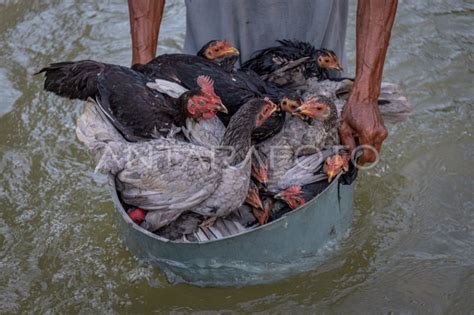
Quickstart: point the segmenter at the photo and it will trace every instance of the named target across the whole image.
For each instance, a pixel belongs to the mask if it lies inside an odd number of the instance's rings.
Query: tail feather
[[[121,170],[126,162],[123,158],[127,155],[123,154],[125,142],[123,137],[113,126],[93,102],[89,101],[86,105],[83,113],[77,120],[76,134],[79,140],[85,144],[93,155],[97,163],[96,171],[110,172],[114,175]]]
[[[324,150],[318,153],[301,157],[297,161],[295,165],[285,173],[285,174],[280,180],[278,184],[279,188],[282,190],[294,185],[304,186],[327,178],[326,174],[319,172],[321,170],[325,160],[330,156],[334,154],[337,150],[335,147],[330,149]]]
[[[70,62],[71,61],[54,63],[49,66],[42,69],[35,74],[45,73],[45,78],[44,89],[60,96],[67,97],[71,99],[75,99],[86,100],[90,97],[94,98],[97,94],[97,75],[101,73],[105,68],[107,64],[102,63],[90,60],[82,60],[84,61]]]
[[[408,116],[412,115],[413,108],[406,98],[402,93],[398,85],[391,83],[386,82],[382,82],[380,95],[378,101],[379,108],[382,115],[385,121],[391,123],[397,123],[405,120]]]

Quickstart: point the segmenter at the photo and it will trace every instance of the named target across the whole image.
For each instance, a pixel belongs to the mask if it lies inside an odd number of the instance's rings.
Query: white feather
[[[188,91],[189,90],[177,83],[161,79],[156,79],[155,82],[150,82],[146,84],[149,88],[154,89],[173,98],[178,98],[184,93]]]

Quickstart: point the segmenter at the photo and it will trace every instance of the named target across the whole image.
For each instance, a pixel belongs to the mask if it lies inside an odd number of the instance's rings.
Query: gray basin
[[[164,272],[170,282],[184,282],[202,286],[237,286],[272,282],[314,268],[323,262],[333,250],[334,245],[348,234],[352,219],[353,188],[355,183],[343,184],[339,176],[323,192],[303,206],[270,223],[248,231],[217,240],[195,243],[187,243],[179,241],[169,241],[138,226],[129,218],[118,197],[113,177],[109,178],[112,196],[118,214],[118,226],[119,234],[129,251],[139,259],[158,267]]]

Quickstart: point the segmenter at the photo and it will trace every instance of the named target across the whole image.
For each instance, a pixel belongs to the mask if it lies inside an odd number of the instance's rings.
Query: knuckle
[[[387,137],[388,134],[386,133],[379,133],[373,138],[374,140],[374,142],[378,144],[379,143],[381,144]]]
[[[383,128],[379,134],[379,135],[381,139],[382,140],[386,139],[388,135],[388,130],[385,128]]]
[[[377,132],[375,130],[371,129],[369,131],[368,129],[365,133],[366,138],[370,140],[369,141],[373,139],[377,136]]]
[[[366,131],[365,134],[367,138],[372,140],[376,142],[381,142],[386,139],[388,135],[388,130],[387,132],[386,128],[382,127],[382,128],[371,129]]]

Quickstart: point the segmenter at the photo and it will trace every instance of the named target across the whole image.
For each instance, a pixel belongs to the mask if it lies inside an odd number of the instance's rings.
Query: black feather
[[[322,54],[335,53],[326,49],[316,49],[311,43],[295,40],[282,39],[277,41],[280,45],[264,49],[256,52],[242,65],[241,69],[249,69],[254,71],[261,76],[265,76],[269,80],[284,86],[289,86],[301,84],[301,82],[294,83],[295,73],[301,73],[305,79],[316,76],[319,80],[328,78],[328,74],[327,70],[320,68],[317,62],[318,57]],[[286,77],[279,75],[278,80],[273,78],[272,74],[281,69],[303,58],[308,59],[297,66],[286,71]]]
[[[49,66],[42,69],[35,74],[45,73],[45,78],[44,89],[60,96],[67,97],[71,99],[77,99],[86,100],[90,97],[94,98],[97,94],[97,76],[110,66],[110,65],[90,60],[85,60],[81,61],[75,62],[68,61],[64,62],[54,63]]]
[[[218,64],[200,57],[196,56],[181,54],[166,54],[157,57],[145,65],[135,65],[131,68],[153,78],[164,79],[178,83],[189,89],[195,89],[198,87],[196,81],[197,77],[201,75],[206,75],[214,80],[214,90],[228,110],[229,114],[218,113],[219,117],[227,127],[231,118],[245,102],[253,98],[258,98],[269,97],[273,102],[277,103],[282,96],[289,92],[269,83],[265,82],[254,72],[250,70],[240,70],[230,73],[221,68]],[[260,142],[273,135],[283,127],[284,118],[276,115],[271,117],[261,126],[255,130],[256,134],[252,137],[254,141]]]
[[[96,100],[101,109],[115,126],[124,136],[128,141],[135,141],[141,139],[153,138],[159,135],[166,135],[173,126],[184,126],[187,117],[185,109],[187,99],[198,92],[195,90],[184,93],[179,99],[173,99],[154,90],[145,85],[152,80],[142,73],[123,66],[102,63],[90,60],[82,60],[84,61],[55,63],[42,69],[37,73],[45,73],[44,89],[66,98],[86,100],[90,98]]]

